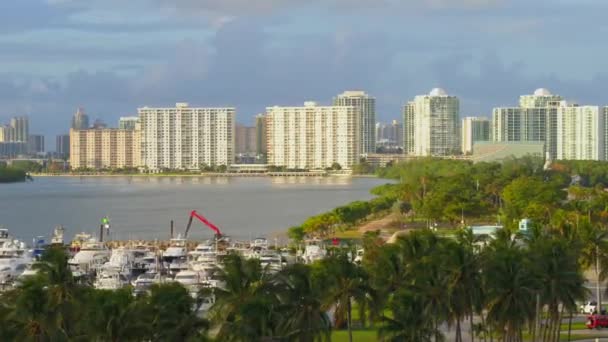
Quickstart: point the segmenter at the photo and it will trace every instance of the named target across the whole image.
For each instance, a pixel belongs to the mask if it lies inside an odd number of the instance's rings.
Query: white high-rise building
[[[346,91],[336,97],[335,97],[333,102],[334,106],[355,106],[360,112],[360,123],[361,127],[360,140],[360,153],[362,154],[375,153],[376,147],[376,121],[375,98],[370,96],[363,91]]]
[[[235,108],[190,108],[187,103],[177,103],[175,108],[152,108],[144,107],[138,109],[142,138],[142,163],[148,170],[153,172],[165,169],[188,170],[198,170],[205,166],[228,166],[234,162],[234,142]]]
[[[303,107],[268,107],[265,119],[266,125],[268,165],[285,167],[289,169],[322,169],[331,167],[336,163],[344,169],[349,169],[359,161],[360,151],[360,112],[358,108],[353,106],[319,106],[314,102],[306,102]]]
[[[462,120],[461,145],[463,154],[471,154],[473,151],[473,143],[480,141],[490,141],[490,120],[485,117],[467,117]]]
[[[557,110],[557,154],[556,159],[563,160],[605,160],[605,136],[606,132],[605,119],[603,109],[597,106],[588,106],[570,105],[563,101],[561,105]]]
[[[459,106],[459,99],[455,96],[449,96],[443,89],[435,88],[427,95],[423,95],[417,96],[405,106],[403,115],[404,119],[403,123],[404,137],[404,153],[409,155],[418,156],[444,156],[457,154],[461,152]]]
[[[492,127],[492,140],[496,142],[508,142],[541,141],[545,143],[545,148],[551,159],[555,159],[557,154],[557,109],[563,100],[562,96],[550,94],[552,93],[543,87],[535,91],[533,95],[524,95],[520,96],[519,107],[504,107],[494,108],[493,112]]]

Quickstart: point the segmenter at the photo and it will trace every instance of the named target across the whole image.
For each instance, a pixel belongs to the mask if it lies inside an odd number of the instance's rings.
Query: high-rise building
[[[119,122],[118,128],[120,129],[124,129],[135,130],[138,122],[139,122],[139,118],[136,116],[131,116],[129,117],[120,117]]]
[[[462,130],[461,134],[462,142],[461,140],[462,152],[464,154],[471,154],[473,151],[473,146],[475,142],[488,141],[490,140],[490,120],[485,117],[467,117],[462,120]]]
[[[22,142],[27,143],[29,136],[29,121],[28,117],[24,116],[19,116],[21,117],[16,117],[12,118],[10,122],[10,126],[12,129],[12,134],[13,136],[11,141],[16,142]]]
[[[256,152],[256,127],[247,127],[237,123],[235,126],[235,153],[239,154],[254,153]]]
[[[30,154],[36,154],[45,152],[45,137],[42,135],[30,135],[28,139],[28,149]]]
[[[149,171],[154,172],[164,169],[176,169],[199,170],[203,166],[228,166],[234,162],[234,150],[235,108],[192,108],[186,103],[177,103],[175,108],[150,108],[146,107],[138,109],[142,136],[142,163]]]
[[[381,122],[377,122],[375,125],[375,130],[376,144],[378,144],[384,141],[388,140],[388,134],[386,133],[387,129],[387,125],[385,123]]]
[[[541,88],[535,91],[533,95],[521,95],[519,103],[520,107],[504,107],[494,108],[492,122],[492,140],[496,142],[510,142],[541,141],[545,143],[545,148],[551,159],[555,159],[557,154],[557,109],[563,99],[561,96],[551,94],[547,89]]]
[[[375,125],[376,121],[375,98],[370,96],[363,91],[347,91],[335,97],[333,102],[334,106],[355,106],[360,113],[360,146],[360,153],[363,154],[374,153],[376,149]]]
[[[605,152],[606,124],[603,109],[597,106],[581,106],[574,104],[569,104],[564,101],[557,109],[557,149],[556,159],[562,160],[606,160]]]
[[[72,119],[72,123],[71,128],[76,130],[87,129],[90,127],[89,124],[89,118],[85,113],[84,108],[78,108]]]
[[[9,140],[9,127],[4,125],[0,125],[0,142],[8,142]]]
[[[390,125],[389,128],[389,136],[391,141],[397,146],[402,147],[403,145],[403,124],[397,120],[393,120]]]
[[[444,156],[457,154],[461,152],[460,141],[459,99],[455,96],[449,96],[443,89],[435,88],[427,95],[420,95],[416,97],[404,107],[403,117],[404,135],[404,153],[415,156]]]
[[[256,129],[256,155],[263,158],[267,155],[267,145],[266,122],[266,118],[264,114],[259,114],[255,117]]]
[[[92,129],[80,130],[70,129],[70,165],[72,169],[83,169],[81,168],[97,169],[137,168],[141,166],[141,152],[140,131],[136,130],[106,129]]]
[[[56,152],[60,157],[64,158],[68,158],[70,155],[70,136],[69,134],[66,134],[62,135],[58,135],[56,138]]]
[[[266,119],[267,134],[268,164],[293,169],[322,169],[331,167],[336,163],[345,169],[349,169],[358,162],[360,154],[360,109],[353,106],[319,106],[314,102],[307,102],[301,107],[282,107],[276,106],[267,108]]]

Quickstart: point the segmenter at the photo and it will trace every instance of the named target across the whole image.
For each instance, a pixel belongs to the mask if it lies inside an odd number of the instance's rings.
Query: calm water
[[[111,218],[113,238],[120,239],[166,239],[169,233],[169,223],[172,218],[175,222],[176,233],[184,230],[190,210],[195,209],[217,225],[227,234],[242,239],[279,232],[302,222],[308,217],[355,200],[370,199],[369,189],[388,181],[371,178],[350,178],[346,177],[324,178],[296,177],[291,178],[167,177],[38,177],[35,182],[0,185],[0,224],[9,229],[13,235],[27,240],[39,235],[49,236],[54,226],[60,224],[65,225],[67,238],[78,232],[97,232],[100,220],[105,215]],[[191,229],[190,236],[194,238],[207,238],[212,236],[212,232],[196,221]]]

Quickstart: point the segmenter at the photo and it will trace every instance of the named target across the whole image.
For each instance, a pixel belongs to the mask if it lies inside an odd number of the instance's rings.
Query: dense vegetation
[[[446,339],[441,327],[445,322],[456,330],[455,341],[462,341],[462,331],[475,330],[477,340],[522,341],[525,333],[534,336],[540,341],[557,341],[560,335],[561,321],[576,311],[576,303],[588,295],[584,285],[583,269],[598,258],[601,274],[608,274],[608,249],[603,239],[606,232],[583,218],[575,229],[535,229],[525,236],[514,236],[506,230],[499,232],[495,240],[479,242],[469,230],[463,230],[454,238],[443,237],[428,229],[416,231],[400,238],[393,244],[386,244],[375,234],[367,234],[364,239],[366,253],[361,265],[354,263],[345,250],[335,249],[329,257],[312,265],[294,264],[275,274],[267,273],[254,258],[247,260],[237,255],[227,257],[218,277],[226,283],[223,289],[203,289],[194,300],[186,290],[174,282],[154,286],[148,294],[133,296],[129,288],[116,291],[95,290],[75,282],[67,266],[67,256],[62,249],[50,248],[35,267],[40,271],[0,297],[0,339],[27,341],[185,341],[189,340],[244,341],[330,341],[332,329],[347,329],[350,335],[354,326],[373,328],[384,341],[440,341]],[[217,300],[204,319],[195,314],[199,299],[213,291]]]
[[[22,170],[16,168],[3,166],[0,166],[0,183],[20,182],[26,180],[26,172]]]

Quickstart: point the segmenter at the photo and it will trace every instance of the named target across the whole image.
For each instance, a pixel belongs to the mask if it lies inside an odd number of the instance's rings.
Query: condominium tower
[[[512,142],[541,141],[545,143],[545,149],[551,159],[555,159],[557,155],[557,111],[563,98],[559,95],[555,95],[546,89],[540,88],[535,91],[533,95],[524,95],[520,97],[519,107],[504,107],[494,108],[492,122],[492,140],[496,142]]]
[[[70,155],[70,135],[68,134],[63,134],[61,135],[57,135],[56,138],[56,145],[55,150],[58,155],[63,158],[68,158]]]
[[[234,162],[234,150],[235,108],[194,108],[185,103],[177,103],[174,108],[152,108],[144,107],[138,109],[142,136],[142,165],[153,173],[165,169],[198,170],[203,166],[228,166]]]
[[[471,154],[473,151],[473,146],[475,142],[484,141],[490,141],[490,119],[483,117],[467,117],[462,120],[461,142],[462,150],[462,154]]]
[[[358,162],[360,154],[360,109],[353,106],[319,106],[314,102],[306,102],[303,107],[281,107],[277,106],[267,108],[266,121],[268,160],[268,164],[275,166],[281,166],[290,169],[322,169],[331,167],[336,163],[345,169],[349,169]]]
[[[256,153],[256,127],[248,127],[237,123],[235,126],[235,153],[239,154]]]
[[[446,156],[460,153],[461,149],[460,133],[459,100],[456,96],[450,96],[443,89],[435,88],[427,95],[420,95],[416,97],[404,107],[403,117],[404,143],[404,153],[408,155],[417,156]]]
[[[360,137],[360,153],[363,154],[374,153],[376,148],[375,123],[376,125],[375,98],[370,96],[363,91],[347,91],[335,97],[333,102],[334,106],[355,106],[360,113],[360,124],[361,128]]]
[[[266,118],[264,114],[259,114],[255,117],[256,131],[256,156],[265,156],[267,152],[267,145],[266,122]]]
[[[606,123],[603,108],[596,106],[581,106],[564,102],[557,108],[557,150],[556,159],[563,160],[606,160],[605,150],[606,134]]]
[[[141,151],[140,132],[135,130],[111,129],[89,129],[83,130],[71,129],[69,138],[70,144],[70,164],[72,169],[80,169],[84,168],[91,169],[137,168],[141,166]]]

